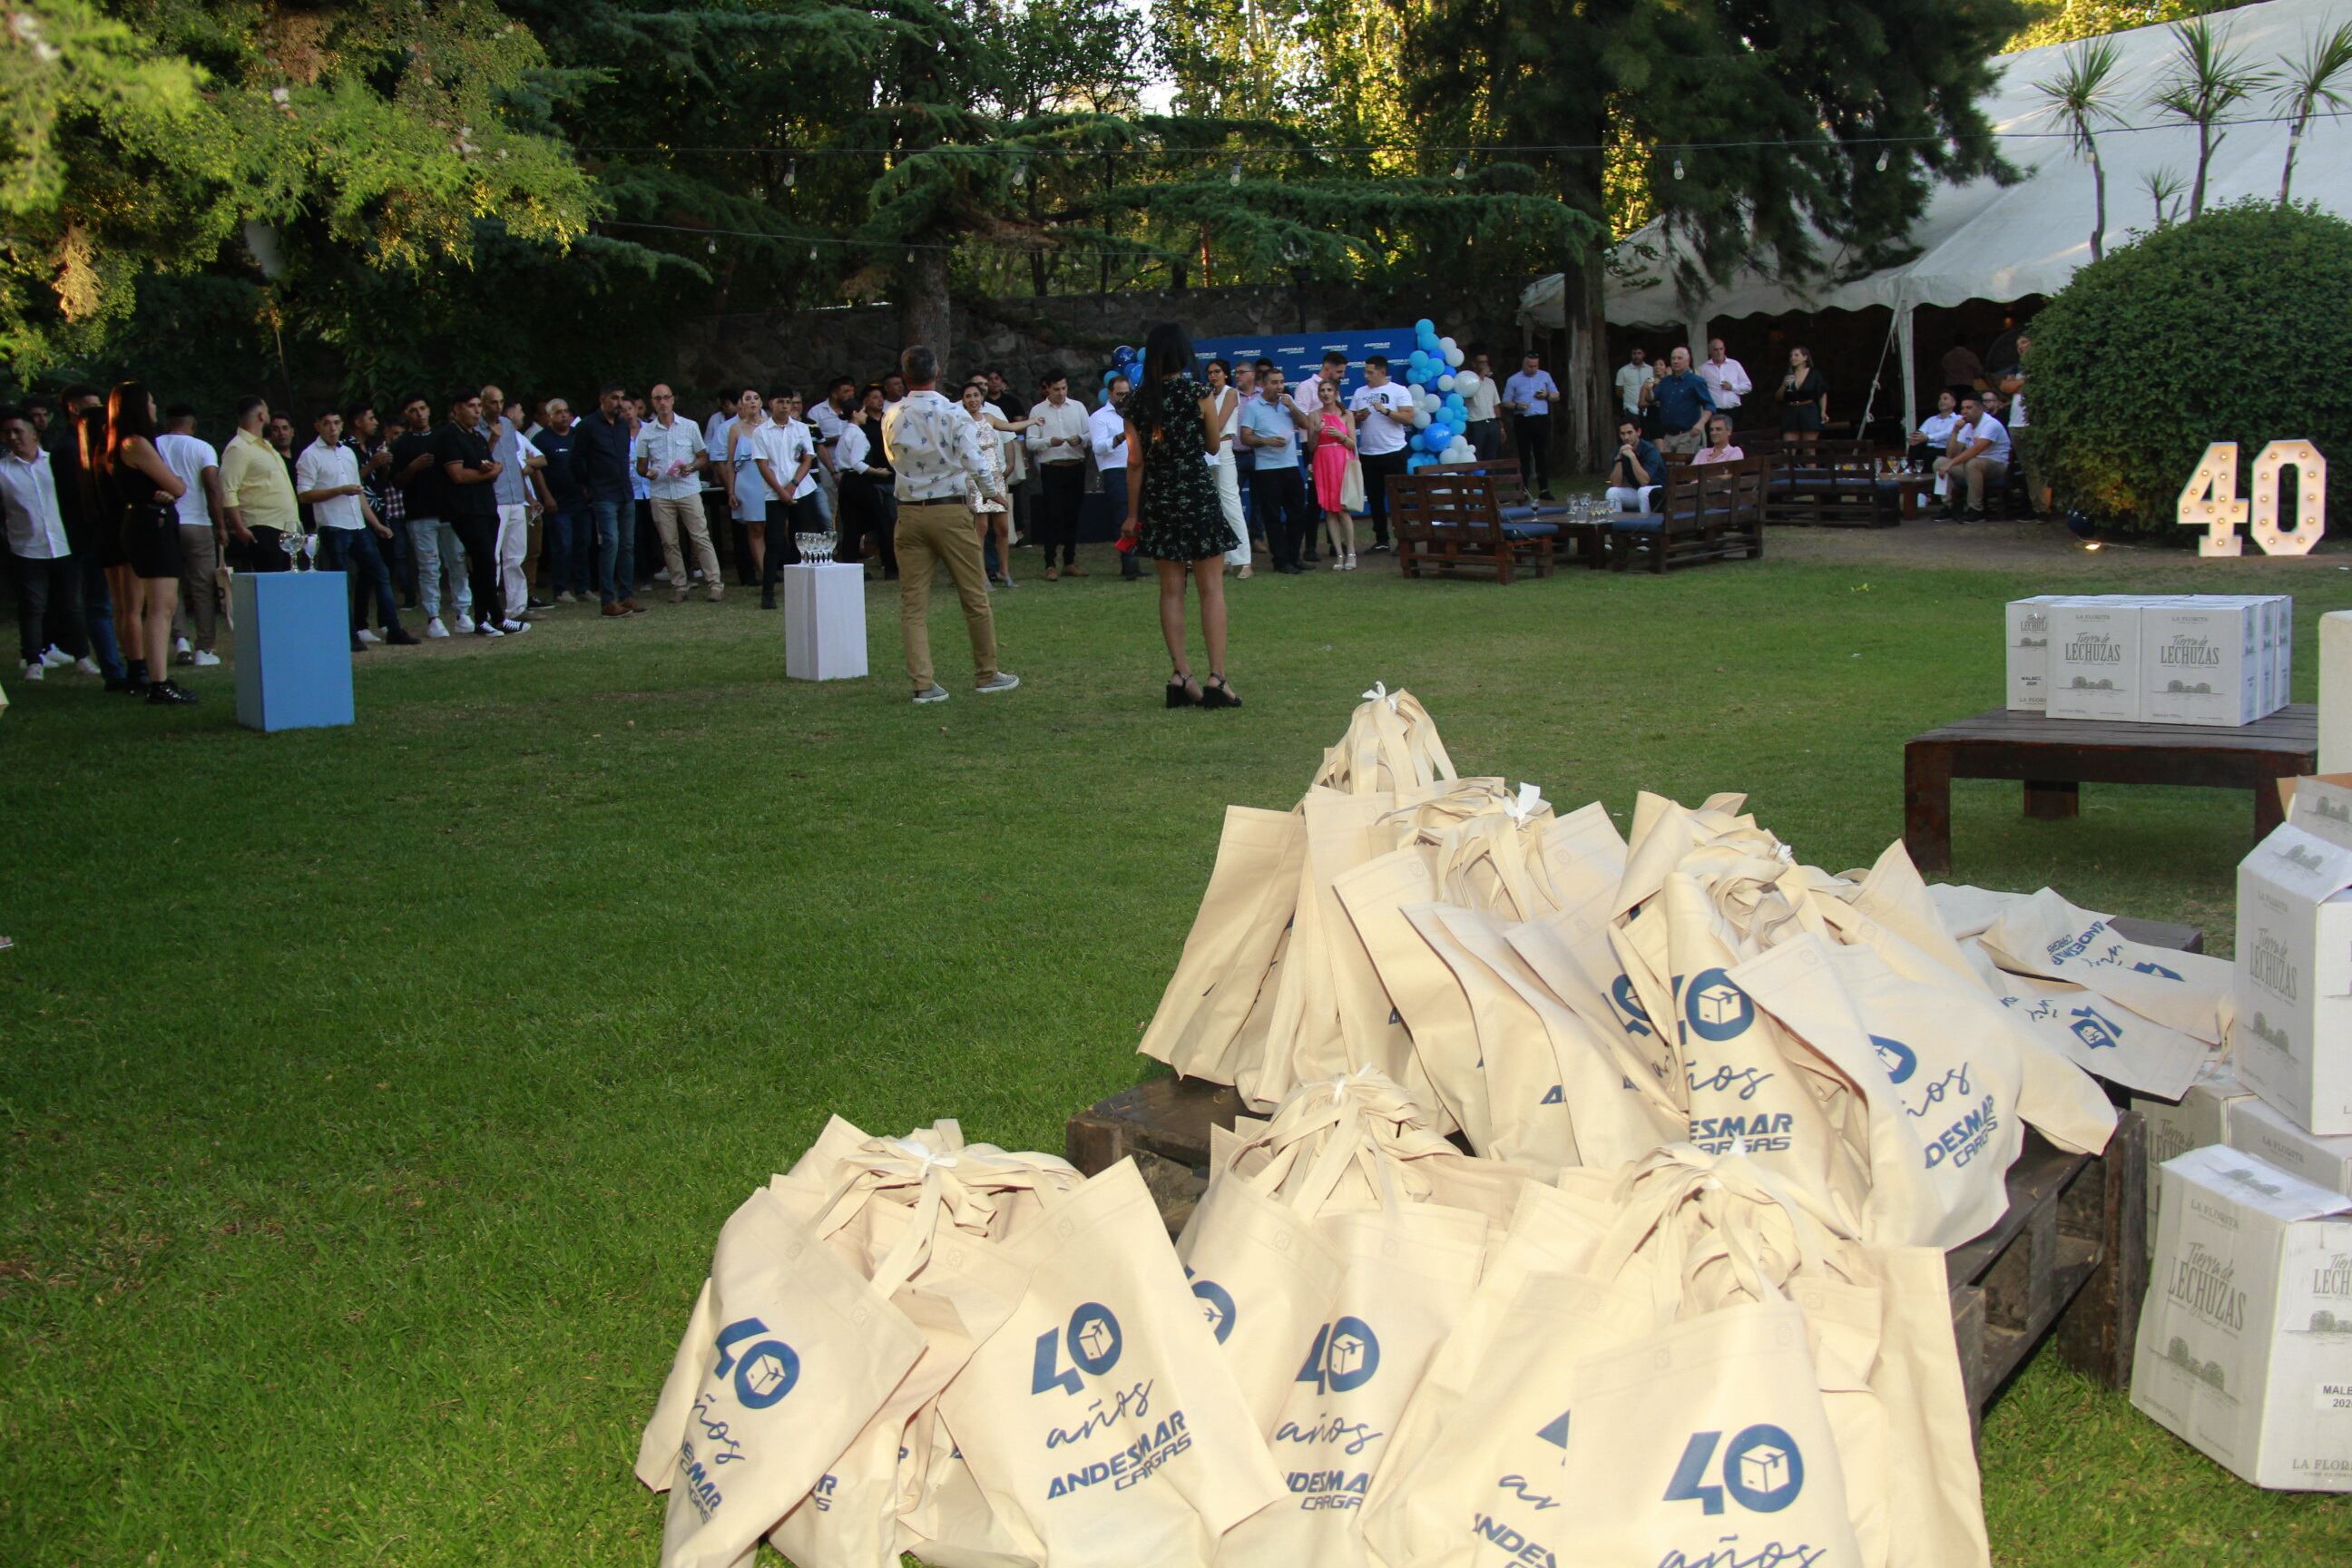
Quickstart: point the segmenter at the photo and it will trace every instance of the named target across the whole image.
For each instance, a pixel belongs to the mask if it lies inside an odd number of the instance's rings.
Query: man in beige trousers
[[[703,433],[693,420],[676,416],[674,389],[657,382],[648,394],[653,414],[640,428],[635,461],[638,473],[649,481],[651,515],[664,552],[674,604],[687,601],[689,577],[678,538],[682,530],[700,571],[709,599],[715,604],[723,598],[724,585],[718,558],[709,533],[698,478],[708,460]]]
[[[968,481],[996,485],[983,454],[979,426],[937,390],[938,357],[930,348],[915,344],[902,353],[901,370],[908,393],[884,413],[881,439],[895,473],[898,512],[894,542],[898,558],[906,658],[916,704],[944,702],[950,695],[934,679],[926,618],[936,562],[944,562],[955,584],[971,637],[977,693],[1009,691],[1020,684],[1017,677],[998,668],[992,615]]]

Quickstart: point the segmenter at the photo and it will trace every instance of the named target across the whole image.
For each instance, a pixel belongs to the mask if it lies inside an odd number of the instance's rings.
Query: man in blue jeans
[[[645,613],[634,599],[635,526],[630,422],[623,409],[625,385],[615,381],[600,390],[598,411],[577,422],[572,455],[572,471],[585,493],[594,519],[597,543],[596,579],[603,616],[613,618]]]

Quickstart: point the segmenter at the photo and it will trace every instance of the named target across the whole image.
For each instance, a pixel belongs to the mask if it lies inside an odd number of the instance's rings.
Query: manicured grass
[[[1421,695],[1463,770],[1536,780],[1559,805],[1732,789],[1811,862],[1864,865],[1900,831],[1901,742],[2001,700],[1999,605],[2051,586],[2287,590],[2298,595],[2299,696],[2315,689],[2317,613],[2352,605],[2352,579],[2334,561],[2217,563],[2166,552],[2008,554],[1998,571],[1911,564],[1916,530],[1865,544],[1774,538],[1776,559],[1651,579],[1569,574],[1512,585],[1402,582],[1388,567],[1235,584],[1237,713],[1165,712],[1150,589],[1096,575],[1000,597],[1003,661],[1027,682],[1009,698],[971,695],[951,598],[934,606],[946,706],[905,704],[894,596],[869,598],[875,679],[814,688],[782,681],[779,621],[741,595],[611,625],[561,612],[521,641],[373,652],[361,659],[357,728],[261,737],[233,727],[226,669],[198,676],[201,708],[155,712],[63,679],[20,688],[0,728],[0,1562],[45,1564],[650,1563],[661,1514],[627,1471],[720,1219],[836,1111],[878,1131],[955,1115],[973,1138],[1057,1150],[1067,1113],[1144,1075],[1133,1050],[1198,902],[1224,804],[1289,805],[1374,679]],[[2005,1564],[2312,1563],[2352,1555],[2352,1502],[2258,1493],[2044,1356],[1991,1414],[1983,1450],[1996,1556]],[[2227,952],[2233,866],[2250,837],[2246,800],[2207,791],[2087,789],[2079,821],[2027,823],[2004,785],[1956,791],[1957,878],[2005,888],[2053,884],[2086,906],[2201,922]]]

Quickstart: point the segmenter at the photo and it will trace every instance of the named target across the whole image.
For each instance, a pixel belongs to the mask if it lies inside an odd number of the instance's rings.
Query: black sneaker
[[[1367,549],[1366,553],[1379,554],[1391,552],[1391,546],[1388,542],[1377,542]]]
[[[357,637],[353,636],[351,640],[351,651],[357,653],[363,653],[368,651],[368,645]]]
[[[194,705],[199,700],[195,694],[180,688],[170,680],[150,683],[144,699],[150,706]]]
[[[1971,508],[1964,510],[1960,515],[1960,521],[1967,522],[1981,522],[1987,521],[1987,513],[1983,509]]]
[[[395,626],[387,633],[384,641],[391,646],[420,646],[422,640],[414,634],[409,632],[404,627]]]

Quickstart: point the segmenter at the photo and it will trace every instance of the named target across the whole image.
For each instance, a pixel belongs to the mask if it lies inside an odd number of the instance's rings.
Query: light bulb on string
[[[1459,180],[1466,177],[1467,168],[1467,160],[1465,156],[1458,159],[1453,170],[1453,178]]]
[[[1243,177],[1243,165],[1241,160],[1236,158],[1232,164],[1228,179],[1229,185],[1238,186]]]
[[[914,248],[910,247],[906,251],[905,258],[906,264],[912,265],[916,258]]]
[[[808,259],[813,263],[818,260],[818,247],[812,244],[808,252]]]
[[[1009,183],[1015,188],[1024,187],[1027,182],[1026,162],[1016,160],[1012,166],[1009,176]]]
[[[1672,171],[1674,179],[1679,182],[1685,178],[1685,173],[1684,163],[1678,156],[1674,162]]]
[[[707,247],[708,253],[715,256],[718,252],[719,248],[714,238],[707,242]]]
[[[1889,167],[1891,159],[1889,152],[1883,147],[1876,160],[1876,168],[1879,173],[1885,173]]]
[[[786,169],[783,174],[782,183],[787,189],[792,187],[796,184],[797,167],[796,160],[788,161]]]

